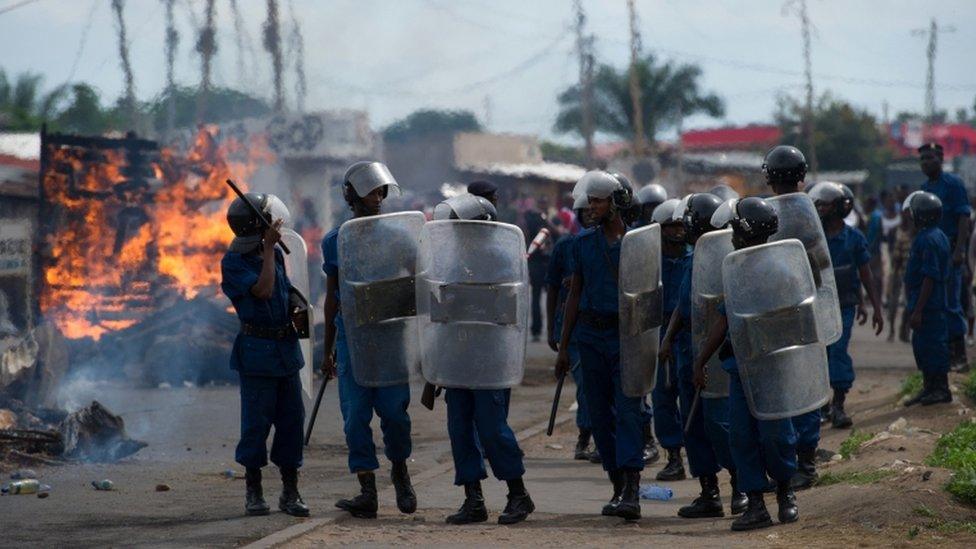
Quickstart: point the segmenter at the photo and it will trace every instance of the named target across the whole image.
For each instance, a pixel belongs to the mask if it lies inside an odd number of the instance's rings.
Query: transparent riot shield
[[[416,318],[415,273],[419,235],[426,218],[419,212],[400,212],[352,219],[340,227],[338,239],[341,308],[353,376],[358,384],[369,387],[389,386],[408,382],[411,375],[419,370],[419,347]]]
[[[620,372],[623,393],[630,397],[644,397],[654,386],[661,325],[663,320],[661,265],[660,224],[654,224],[626,232],[621,243],[618,284],[619,289]]]
[[[776,208],[779,219],[779,230],[769,241],[778,241],[788,239],[799,239],[804,246],[812,269],[817,290],[817,300],[816,305],[818,324],[824,342],[829,345],[837,341],[842,336],[842,322],[836,281],[824,232],[815,205],[808,195],[801,193],[792,193],[766,199]]]
[[[724,289],[722,283],[722,261],[734,249],[731,241],[732,229],[708,232],[701,236],[695,246],[692,271],[691,303],[692,343],[693,354],[697,356],[704,344],[710,329],[719,316],[718,308],[724,300]],[[718,353],[714,353],[706,364],[707,368],[707,383],[700,393],[702,398],[723,398],[728,396],[729,375],[722,369]]]
[[[286,272],[292,287],[300,293],[308,304],[308,324],[310,333],[314,324],[313,308],[310,299],[310,293],[307,246],[304,240],[298,233],[288,228],[281,228],[281,240],[290,250],[291,254],[284,254]],[[300,377],[303,391],[305,398],[310,400],[313,396],[313,390],[312,373],[314,368],[312,351],[313,341],[309,332],[309,337],[300,338],[299,341],[305,365],[300,372]]]
[[[475,389],[496,389],[512,387],[520,383],[523,375],[529,310],[529,289],[524,237],[520,229],[510,224],[480,221],[445,220],[428,222],[421,232],[417,273],[417,312],[419,325],[423,377],[432,384],[449,387]]]
[[[723,261],[722,275],[729,331],[747,403],[754,417],[765,420],[788,418],[819,408],[828,401],[830,392],[826,347],[819,334],[816,311],[816,289],[805,249],[798,239],[789,239],[730,252]]]

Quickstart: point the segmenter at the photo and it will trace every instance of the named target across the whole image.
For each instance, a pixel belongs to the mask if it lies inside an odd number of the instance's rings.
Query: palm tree
[[[704,94],[700,89],[699,82],[702,72],[697,65],[677,64],[670,61],[659,65],[653,55],[646,55],[636,66],[642,97],[642,114],[645,136],[649,143],[653,143],[658,132],[676,126],[681,119],[690,115],[702,113],[717,117],[724,115],[724,102],[715,94]],[[593,77],[593,103],[592,108],[594,129],[626,139],[633,138],[633,106],[629,90],[629,66],[620,71],[609,65],[601,64]],[[559,133],[582,133],[581,87],[577,84],[563,91],[558,97],[560,109],[554,128]]]
[[[57,104],[64,95],[66,87],[62,85],[45,94],[41,93],[42,76],[32,73],[22,73],[18,75],[15,81],[11,82],[4,70],[0,69],[0,129],[11,131],[35,131],[39,129],[42,123],[54,114]]]

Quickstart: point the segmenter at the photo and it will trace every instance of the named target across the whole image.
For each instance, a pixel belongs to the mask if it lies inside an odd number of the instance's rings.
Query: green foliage
[[[903,381],[899,392],[900,396],[913,396],[917,394],[922,390],[923,384],[923,378],[921,372],[916,371],[910,375]]]
[[[859,109],[842,100],[836,99],[829,94],[823,94],[814,106],[813,118],[815,127],[814,139],[819,170],[853,170],[868,169],[869,181],[876,185],[883,183],[884,169],[893,154],[874,116],[864,109]],[[802,134],[802,123],[805,106],[795,99],[783,96],[780,100],[774,117],[782,132],[784,143],[795,144],[803,148],[806,141]]]
[[[585,151],[579,147],[563,145],[549,141],[541,141],[540,147],[544,160],[548,162],[557,162],[573,164],[584,166],[586,165]]]
[[[723,100],[715,94],[702,92],[700,85],[702,70],[697,64],[680,64],[670,61],[661,64],[653,55],[648,55],[635,64],[641,93],[642,119],[646,138],[653,143],[658,132],[675,127],[682,118],[698,114],[720,117],[725,111]],[[626,139],[633,138],[634,111],[629,86],[630,66],[619,69],[602,63],[595,71],[592,86],[592,114],[594,130]],[[561,92],[557,99],[560,109],[554,128],[556,132],[582,134],[582,93],[578,83]]]
[[[840,446],[839,452],[843,459],[848,459],[859,450],[860,446],[875,436],[873,433],[861,432],[855,429],[851,433],[848,438],[843,441]]]
[[[970,400],[976,401],[976,370],[972,370],[969,374],[963,383],[963,392]]]
[[[910,528],[907,535],[908,539],[915,539],[919,533],[920,531],[920,527],[916,525],[911,527]]]
[[[5,71],[0,68],[0,130],[13,131],[35,131],[40,129],[42,123],[50,116],[65,93],[65,89],[62,85],[45,94],[41,92],[42,76],[32,73],[20,73],[13,82],[9,79]]]
[[[197,88],[176,87],[171,95],[167,90],[142,107],[151,119],[153,127],[158,131],[166,131],[168,124],[169,101],[172,96],[174,108],[174,127],[179,128],[191,127],[198,122],[207,123],[217,123],[251,117],[258,117],[266,115],[272,111],[271,107],[263,100],[229,88],[215,88],[203,97]]]
[[[976,423],[968,421],[959,425],[952,431],[941,436],[937,442],[932,454],[927,458],[926,463],[932,466],[939,466],[957,471],[963,468],[976,468]]]
[[[827,486],[835,484],[841,484],[864,485],[874,483],[894,475],[894,471],[884,470],[872,470],[870,471],[860,471],[834,472],[828,471],[821,474],[816,482],[817,486]]]
[[[472,112],[463,110],[456,111],[424,109],[415,111],[406,117],[391,124],[383,130],[384,139],[389,142],[402,142],[412,139],[431,135],[458,132],[477,132],[482,130],[480,123]]]
[[[976,505],[976,467],[969,465],[960,469],[956,469],[949,481],[944,488],[958,500],[969,505]]]
[[[923,504],[917,507],[913,510],[916,515],[923,517],[929,518],[933,518],[936,516],[936,512],[930,508]]]

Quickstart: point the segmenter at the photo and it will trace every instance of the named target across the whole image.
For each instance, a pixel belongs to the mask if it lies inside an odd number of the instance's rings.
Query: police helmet
[[[634,193],[634,188],[630,180],[624,174],[617,172],[612,172],[609,174],[619,182],[621,188],[613,193],[612,198],[615,206],[623,212],[630,210],[635,206],[640,204],[635,200]]]
[[[497,221],[497,210],[486,198],[468,193],[464,193],[443,201],[436,205],[432,216],[434,220],[446,220],[450,219],[465,220]]]
[[[908,196],[903,204],[903,209],[909,211],[916,227],[924,228],[937,225],[941,221],[942,215],[942,201],[934,194],[923,191],[915,191]]]
[[[853,206],[853,194],[849,198],[846,193],[843,185],[833,182],[825,181],[816,184],[809,192],[809,196],[818,207],[822,205],[829,205],[830,209],[827,214],[842,218],[846,217]]]
[[[645,186],[638,190],[636,194],[637,200],[643,205],[658,205],[668,200],[667,190],[660,184],[653,183]]]
[[[795,147],[787,145],[779,145],[767,152],[761,169],[765,175],[768,184],[784,183],[789,184],[800,182],[804,179],[807,169],[807,163],[802,152]]]
[[[774,207],[767,200],[757,197],[748,197],[743,199],[727,201],[716,211],[711,220],[712,227],[724,227],[729,224],[733,230],[733,235],[743,241],[747,241],[772,236],[778,229],[778,216]]]
[[[855,197],[853,192],[850,187],[844,184],[840,184],[841,187],[845,195],[846,200],[844,208],[843,217],[847,217],[855,207]]]
[[[227,221],[234,234],[239,237],[259,235],[264,231],[264,225],[249,205],[242,198],[238,197],[229,205],[227,213]],[[248,200],[270,221],[281,220],[287,225],[290,221],[290,212],[281,200],[276,195],[265,193],[244,193]]]
[[[574,195],[573,210],[577,211],[589,208],[588,197],[586,194],[582,194],[578,195]]]
[[[680,200],[676,198],[664,200],[654,211],[651,218],[651,222],[662,225],[673,223],[682,223],[681,219],[674,219],[675,208],[679,205]]]
[[[723,202],[733,199],[738,199],[740,196],[738,192],[737,192],[728,185],[721,184],[711,188],[708,192],[719,197]]]
[[[343,180],[343,190],[346,200],[350,201],[353,195],[360,198],[364,197],[377,188],[384,187],[384,199],[392,188],[397,195],[400,191],[399,185],[385,164],[375,161],[360,161],[354,163],[346,170]]]
[[[713,229],[711,225],[710,221],[714,213],[722,203],[721,199],[715,195],[710,193],[696,193],[686,197],[686,206],[682,220],[689,238],[697,238]]]

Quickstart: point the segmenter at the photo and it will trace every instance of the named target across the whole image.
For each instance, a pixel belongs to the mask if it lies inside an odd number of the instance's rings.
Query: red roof
[[[928,125],[915,122],[909,123],[896,123],[889,126],[889,136],[897,151],[904,156],[915,156],[917,147],[924,143],[933,142],[943,145],[945,158],[950,159],[956,156],[976,154],[976,128],[966,124],[942,124]]]
[[[20,158],[12,155],[4,154],[0,153],[0,165],[16,167],[33,170],[39,170],[39,161],[37,160]]]
[[[767,149],[779,143],[781,136],[781,132],[777,126],[769,125],[753,125],[742,127],[735,127],[688,131],[683,133],[681,138],[684,148],[688,150],[740,150]]]

